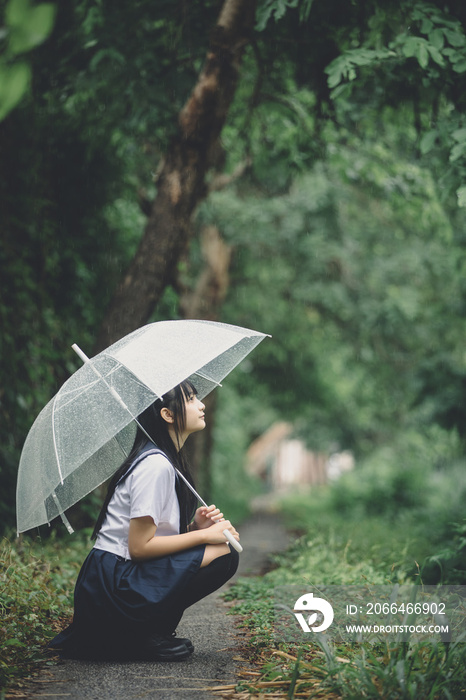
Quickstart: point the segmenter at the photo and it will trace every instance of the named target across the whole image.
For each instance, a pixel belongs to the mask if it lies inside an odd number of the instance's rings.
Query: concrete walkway
[[[162,700],[192,700],[216,697],[211,691],[217,686],[236,683],[238,666],[244,667],[244,661],[238,657],[241,644],[241,634],[235,627],[234,618],[226,614],[227,606],[222,600],[220,590],[187,610],[177,631],[179,636],[191,638],[195,647],[195,652],[187,661],[166,663],[148,662],[109,663],[66,660],[42,672],[40,676],[32,682],[22,696],[32,700],[37,698],[65,698],[69,700],[129,700],[133,698],[142,698]],[[285,550],[288,543],[288,537],[278,516],[270,512],[262,512],[247,520],[239,529],[244,550],[240,557],[238,576],[256,575],[262,573],[267,565],[270,554]]]

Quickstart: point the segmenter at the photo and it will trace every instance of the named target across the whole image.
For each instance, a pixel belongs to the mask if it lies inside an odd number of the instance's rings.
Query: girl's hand
[[[206,544],[222,544],[228,541],[223,533],[224,530],[228,530],[233,536],[236,540],[240,540],[239,534],[229,520],[223,520],[217,523],[213,523],[205,533]]]
[[[197,509],[196,513],[194,517],[193,524],[191,529],[197,530],[202,529],[209,527],[213,525],[214,521],[219,521],[224,520],[223,515],[215,505],[211,505],[207,507],[203,506]]]

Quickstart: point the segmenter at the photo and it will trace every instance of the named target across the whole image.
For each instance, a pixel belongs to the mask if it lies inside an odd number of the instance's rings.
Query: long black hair
[[[159,449],[165,453],[170,461],[187,479],[194,486],[188,463],[182,449],[178,450],[168,430],[168,423],[161,417],[161,411],[164,407],[170,410],[174,418],[173,426],[177,443],[184,428],[186,419],[185,402],[190,395],[197,392],[194,386],[186,380],[156,401],[138,416],[138,421],[144,429],[151,437],[152,441]],[[138,425],[132,450],[124,462],[111,479],[104,502],[93,531],[92,538],[96,538],[101,528],[106,516],[108,505],[115,491],[117,484],[124,480],[134,461],[148,442],[148,438]],[[182,479],[177,476],[176,481],[176,491],[180,507],[180,532],[186,532],[188,525],[194,515],[197,504],[197,500]]]

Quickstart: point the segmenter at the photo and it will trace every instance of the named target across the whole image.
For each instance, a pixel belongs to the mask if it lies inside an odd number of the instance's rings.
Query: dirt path
[[[133,698],[151,698],[159,700],[194,700],[198,698],[218,697],[210,692],[216,686],[236,683],[239,661],[238,655],[241,644],[241,633],[235,628],[234,619],[226,614],[227,607],[220,597],[220,593],[215,593],[189,609],[184,615],[177,634],[191,638],[195,647],[195,653],[185,662],[160,663],[154,662],[108,663],[67,660],[42,672],[40,676],[32,682],[22,696],[30,699],[47,698],[65,698],[69,700],[129,700]],[[278,516],[270,512],[260,512],[239,527],[244,552],[240,556],[240,564],[237,576],[257,575],[263,571],[271,554],[287,549],[288,537]]]

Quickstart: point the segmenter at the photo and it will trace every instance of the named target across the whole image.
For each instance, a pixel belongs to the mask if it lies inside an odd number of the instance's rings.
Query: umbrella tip
[[[79,347],[75,342],[71,347],[84,363],[89,362],[89,358]]]

